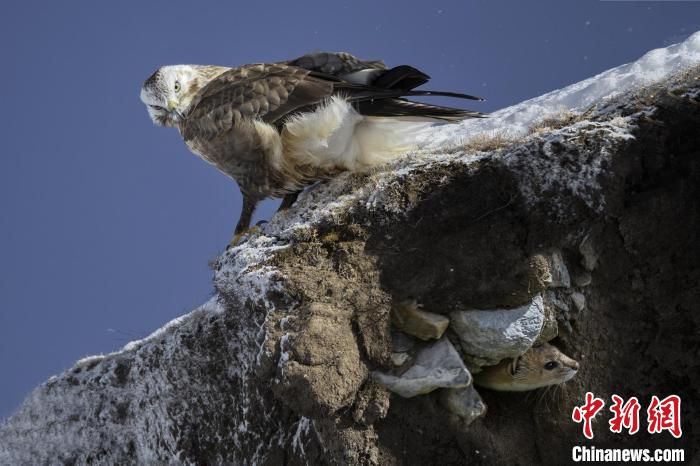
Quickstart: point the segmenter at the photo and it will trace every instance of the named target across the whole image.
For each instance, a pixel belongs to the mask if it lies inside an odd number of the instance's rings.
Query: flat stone
[[[574,306],[578,312],[580,312],[584,310],[586,305],[585,303],[586,299],[584,295],[579,292],[575,292],[571,294],[571,300],[574,305]]]
[[[545,311],[542,296],[538,294],[529,304],[517,308],[507,309],[454,311],[450,314],[452,327],[459,337],[464,352],[487,361],[491,364],[495,364],[505,358],[511,358],[523,353],[532,346],[541,332],[545,318]]]
[[[599,255],[595,248],[593,240],[592,235],[588,234],[584,239],[579,246],[579,251],[582,256],[581,264],[586,270],[590,272],[594,270],[597,265]]]
[[[478,418],[484,415],[487,411],[487,407],[477,391],[476,391],[472,385],[462,388],[441,390],[440,402],[446,409],[460,417],[468,425]]]
[[[440,338],[449,325],[449,320],[446,316],[422,310],[419,307],[415,301],[408,301],[393,306],[391,314],[392,318],[392,323],[398,328],[404,332],[424,340],[436,339]]]
[[[571,281],[569,272],[560,252],[556,250],[549,258],[550,271],[551,277],[551,282],[549,283],[549,287],[554,288],[569,288],[571,285]]]
[[[559,296],[555,291],[549,290],[546,293],[546,298],[549,304],[560,311],[566,313],[570,310],[569,305],[563,300]]]
[[[411,356],[407,353],[399,352],[392,352],[391,355],[391,360],[393,365],[399,367],[403,365],[410,357]]]
[[[428,393],[438,388],[457,388],[469,386],[472,381],[471,375],[454,347],[447,338],[442,338],[436,342],[424,348],[418,353],[412,366],[406,371],[398,376],[377,371],[373,372],[374,379],[391,391],[403,397],[409,398],[415,396]]]

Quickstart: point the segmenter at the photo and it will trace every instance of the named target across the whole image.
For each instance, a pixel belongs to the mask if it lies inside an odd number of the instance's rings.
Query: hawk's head
[[[227,69],[222,67],[194,65],[172,65],[162,67],[155,71],[143,84],[140,95],[141,100],[146,105],[149,114],[154,123],[163,126],[176,126],[189,108],[199,91],[203,87],[212,79]]]

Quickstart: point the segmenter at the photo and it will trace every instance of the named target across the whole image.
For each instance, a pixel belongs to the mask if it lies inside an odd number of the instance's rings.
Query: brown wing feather
[[[282,63],[313,71],[339,76],[361,70],[370,69],[384,70],[388,68],[382,60],[362,60],[352,54],[345,52],[322,52],[313,52]]]
[[[331,75],[282,64],[252,64],[226,71],[204,86],[179,125],[185,142],[199,137],[209,140],[233,127],[235,123],[245,119],[258,119],[281,127],[284,117],[298,111],[309,111],[333,95],[341,95],[356,106],[360,112],[378,116],[417,115],[449,120],[477,116],[478,112],[465,111],[457,109],[441,108],[440,115],[426,115],[424,104],[418,112],[419,104],[401,106],[401,113],[396,113],[397,104],[388,106],[397,97],[415,95],[444,95],[471,99],[475,97],[459,94],[438,92],[379,88],[362,84],[351,83]]]
[[[300,108],[318,104],[333,94],[333,82],[311,75],[309,71],[295,67],[278,64],[253,64],[229,70],[208,83],[200,92],[197,99],[191,106],[181,125],[181,131],[186,141],[200,136],[209,139],[224,131],[229,130],[237,120],[255,118],[272,123]]]

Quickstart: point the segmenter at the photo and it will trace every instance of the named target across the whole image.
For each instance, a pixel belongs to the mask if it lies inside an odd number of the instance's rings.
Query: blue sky
[[[341,1],[283,1],[23,2],[5,3],[0,24],[2,69],[0,73],[2,154],[0,168],[0,418],[9,415],[33,387],[86,355],[116,350],[129,340],[139,338],[205,301],[212,291],[207,264],[229,241],[241,207],[238,186],[188,152],[175,131],[153,126],[137,96],[142,83],[159,65],[181,63],[233,65],[285,59],[314,50],[347,50],[367,59],[384,58],[389,65],[412,64],[434,77],[430,88],[485,95],[487,103],[471,105],[486,112],[533,97],[637,58],[647,50],[679,41],[700,28],[700,2],[591,1]],[[276,204],[268,201],[258,212],[256,219],[269,217]]]

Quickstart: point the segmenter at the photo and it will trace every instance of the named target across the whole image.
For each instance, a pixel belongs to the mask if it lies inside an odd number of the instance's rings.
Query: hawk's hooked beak
[[[177,109],[178,105],[178,102],[174,100],[168,100],[167,105],[168,110],[172,112],[173,110]]]

